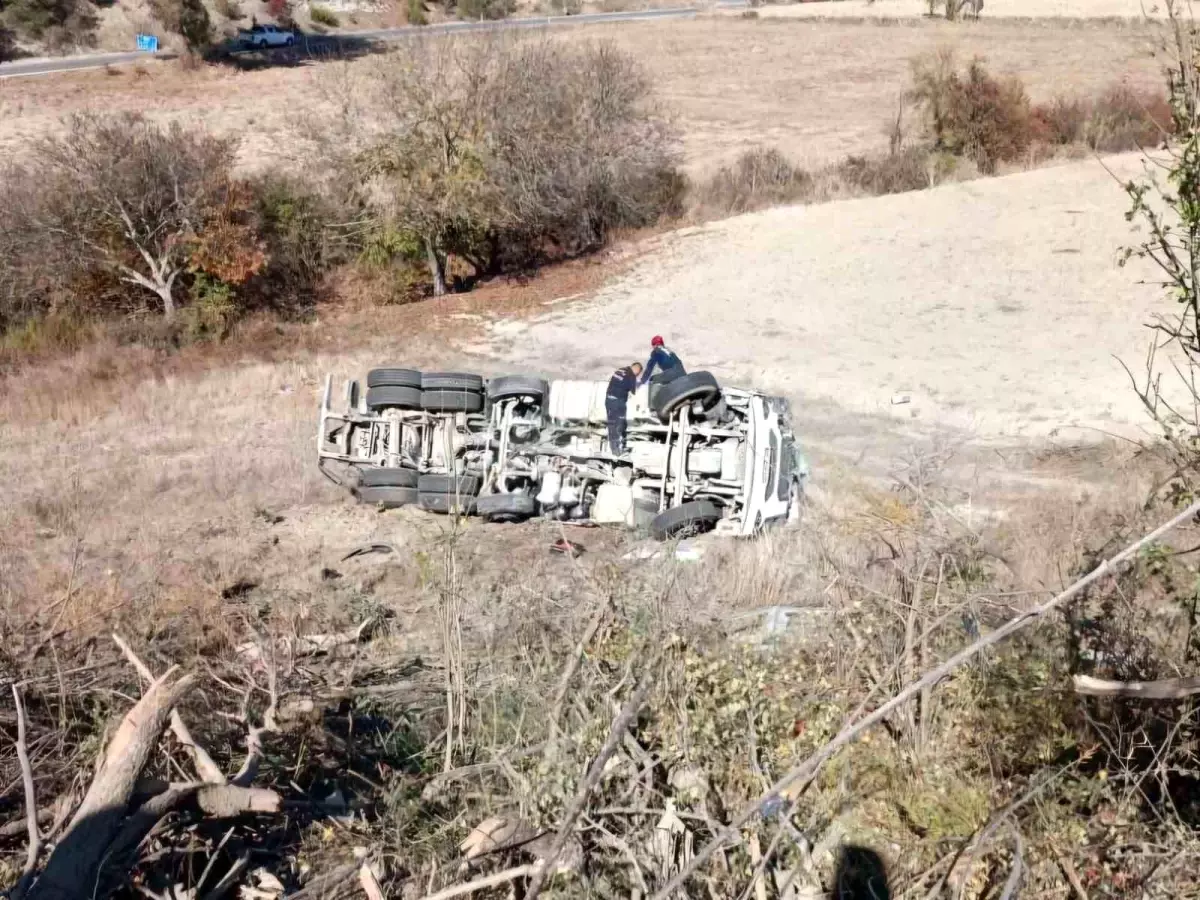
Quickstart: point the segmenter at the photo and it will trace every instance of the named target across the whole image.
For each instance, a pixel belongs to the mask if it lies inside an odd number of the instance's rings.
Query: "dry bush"
[[[428,588],[458,617],[462,642],[454,650],[466,675],[451,690],[456,746],[404,817],[406,823],[464,817],[461,829],[405,832],[409,854],[431,848],[404,868],[440,872],[450,884],[547,857],[551,841],[524,842],[541,834],[564,835],[560,891],[581,876],[604,880],[618,897],[661,890],[696,851],[746,808],[759,808],[725,849],[688,881],[688,892],[711,896],[752,895],[757,863],[767,886],[789,882],[800,892],[827,893],[841,877],[838,847],[871,848],[881,860],[894,896],[927,896],[943,881],[967,898],[995,897],[1011,871],[1012,829],[1019,831],[1026,890],[1060,893],[1070,885],[1062,859],[1094,888],[1118,871],[1125,884],[1154,870],[1155,856],[1127,859],[1106,873],[1102,861],[1129,844],[1161,842],[1175,852],[1187,846],[1166,796],[1146,802],[1095,750],[1098,734],[1122,720],[1063,691],[1073,671],[1071,624],[1054,621],[954,675],[887,720],[884,729],[842,749],[808,787],[759,801],[783,773],[822,748],[846,722],[1013,615],[1028,600],[988,546],[988,535],[970,529],[950,507],[957,495],[938,483],[938,459],[912,459],[891,494],[880,494],[867,515],[836,519],[810,507],[804,530],[768,536],[763,544],[711,545],[701,565],[662,563],[577,565],[565,577],[523,557],[483,574],[447,546],[435,551]],[[469,838],[493,856],[480,871],[454,876],[436,849],[499,814],[512,841]],[[1158,896],[1172,896],[1190,877],[1182,858],[1173,858]],[[771,632],[764,607],[785,605],[791,624]],[[1063,547],[1070,570],[1094,564]],[[636,714],[614,726],[616,710],[629,702]],[[482,738],[495,765],[477,766]]]
[[[1155,94],[1139,93],[1119,83],[1094,100],[1056,98],[1053,102],[1033,108],[1036,140],[1055,145],[1081,144],[1101,153],[1119,152],[1158,146],[1167,138],[1172,128],[1171,110],[1165,99]]]
[[[1164,96],[1156,94],[1141,94],[1124,85],[1116,85],[1096,100],[1092,106],[1084,135],[1085,143],[1099,152],[1119,152],[1143,148],[1150,149],[1161,145],[1171,132],[1173,124],[1170,105]]]
[[[338,143],[324,152],[337,153],[377,216],[377,247],[428,265],[434,294],[445,291],[456,259],[468,264],[473,278],[596,249],[605,243],[613,229],[641,226],[678,211],[681,181],[675,170],[675,136],[653,105],[649,80],[631,58],[606,44],[567,45],[548,41],[494,40],[433,40],[416,42],[376,62],[364,84],[339,85],[341,117],[327,134]]]
[[[473,21],[497,20],[506,18],[514,12],[516,7],[514,0],[454,0],[453,7],[456,14],[463,19]]]
[[[42,42],[48,49],[58,52],[91,45],[94,41],[97,22],[94,6],[86,0],[9,0],[0,6],[0,26],[11,30],[15,36]],[[4,49],[0,45],[0,59]]]
[[[702,215],[735,215],[772,206],[803,202],[810,199],[814,180],[810,174],[796,167],[777,148],[756,148],[742,153],[732,166],[722,167],[714,176],[693,190],[693,200]]]
[[[953,52],[944,50],[930,56],[914,60],[911,96],[925,114],[927,130],[935,149],[971,158],[983,173],[994,173],[997,163],[1016,159],[1026,151],[1035,137],[1033,111],[1022,83],[1015,77],[998,79],[989,74],[979,59],[971,61],[963,72],[959,72]]]
[[[9,242],[22,241],[31,252],[17,258],[21,265],[41,267],[41,280],[52,285],[93,270],[107,271],[155,298],[168,318],[177,308],[176,284],[187,272],[194,243],[205,239],[208,228],[233,229],[246,243],[227,242],[231,252],[253,254],[257,248],[245,219],[244,197],[232,176],[234,143],[172,125],[163,129],[133,115],[75,117],[64,136],[43,140],[36,156],[9,171],[3,181],[9,202],[0,205],[0,231],[11,235]]]
[[[1080,98],[1066,98],[1060,97],[1047,104],[1040,105],[1034,109],[1034,128],[1039,138],[1048,144],[1065,145],[1079,143],[1083,141],[1091,112],[1091,104]]]
[[[340,20],[334,11],[328,7],[320,4],[310,4],[309,9],[309,16],[312,22],[316,24],[335,28],[340,26]]]
[[[241,6],[239,0],[217,0],[214,4],[214,8],[217,13],[228,21],[235,22],[244,18],[244,11]]]
[[[949,174],[948,167],[940,162],[940,157],[919,146],[904,147],[896,152],[870,157],[849,157],[836,168],[840,178],[855,189],[872,196],[919,190],[933,186]]]
[[[16,38],[12,31],[7,27],[2,19],[0,19],[0,62],[5,62],[15,57],[17,52]]]

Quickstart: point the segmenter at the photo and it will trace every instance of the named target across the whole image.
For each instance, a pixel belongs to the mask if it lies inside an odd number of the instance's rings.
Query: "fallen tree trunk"
[[[195,683],[192,675],[177,676],[173,667],[149,687],[143,696],[124,718],[105,753],[104,759],[81,805],[27,896],[29,900],[74,900],[91,895],[103,858],[122,827],[136,782],[167,724],[172,710]]]
[[[70,900],[104,894],[106,883],[120,883],[135,860],[139,846],[170,812],[189,810],[198,817],[229,818],[247,814],[274,814],[282,810],[282,798],[273,790],[226,783],[223,774],[213,765],[198,764],[204,775],[222,782],[192,782],[177,784],[141,778],[142,771],[169,722],[178,736],[180,723],[174,709],[195,683],[193,675],[178,675],[174,667],[150,685],[145,694],[124,717],[107,749],[84,799],[24,900]],[[194,759],[212,761],[208,754],[193,741],[188,748]]]

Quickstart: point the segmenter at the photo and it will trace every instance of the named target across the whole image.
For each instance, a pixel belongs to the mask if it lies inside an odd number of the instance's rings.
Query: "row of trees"
[[[269,172],[248,179],[237,171],[237,140],[127,114],[77,116],[60,135],[40,141],[25,158],[0,173],[0,330],[59,310],[90,317],[155,311],[174,320],[182,308],[210,304],[224,311],[263,307],[294,309],[318,300],[323,278],[332,267],[349,262],[427,272],[426,289],[436,294],[483,277],[597,249],[615,229],[643,225],[677,209],[682,190],[672,131],[651,102],[648,82],[632,60],[607,45],[566,46],[506,40],[460,42],[431,39],[375,61],[359,80],[340,82],[346,97],[331,120],[305,123],[315,137],[305,178]]]

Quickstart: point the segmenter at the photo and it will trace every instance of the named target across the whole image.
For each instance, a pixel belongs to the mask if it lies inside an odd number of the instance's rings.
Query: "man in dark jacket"
[[[634,362],[628,366],[617,368],[610,379],[606,393],[606,413],[610,453],[614,456],[624,455],[627,423],[627,404],[629,396],[636,390],[643,368],[640,363]]]
[[[678,356],[665,346],[664,339],[656,334],[651,340],[651,353],[639,383],[645,383],[653,378],[652,383],[657,384],[665,383],[685,374],[686,370]],[[655,368],[659,370],[655,376]]]

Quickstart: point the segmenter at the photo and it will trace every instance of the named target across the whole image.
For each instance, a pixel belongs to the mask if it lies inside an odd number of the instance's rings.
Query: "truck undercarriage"
[[[379,368],[368,373],[366,392],[356,380],[347,382],[343,410],[332,408],[332,375],[325,382],[318,436],[318,464],[324,473],[353,492],[361,502],[391,508],[412,504],[432,512],[481,516],[493,521],[518,521],[536,516],[584,524],[613,524],[649,529],[659,540],[709,528],[725,534],[747,535],[797,516],[807,469],[795,441],[786,400],[751,391],[721,387],[708,372],[691,373],[662,384],[642,386],[628,399],[626,453],[615,457],[608,445],[605,406],[606,382],[543,379],[520,375],[486,379],[465,373],[424,373],[404,368]]]

